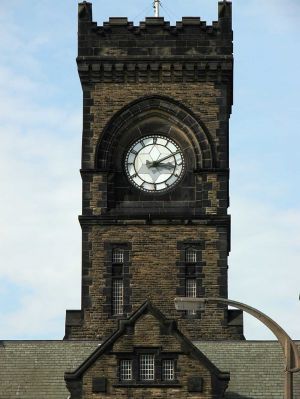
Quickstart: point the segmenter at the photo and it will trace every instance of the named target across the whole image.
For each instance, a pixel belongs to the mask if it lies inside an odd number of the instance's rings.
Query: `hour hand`
[[[153,167],[157,166],[153,164],[155,163],[154,162],[147,160],[146,161],[146,165],[148,168]]]
[[[173,169],[174,167],[174,165],[172,163],[168,162],[169,163],[164,163],[159,160],[151,162],[152,161],[147,160],[146,162],[146,166],[149,168],[154,167],[163,167],[169,169]]]
[[[159,167],[163,167],[167,169],[173,169],[175,165],[170,162],[166,163],[163,163],[159,161],[157,161],[156,166]]]
[[[146,162],[146,166],[149,168],[153,167],[157,167],[160,166],[159,163],[159,161],[151,161],[147,160]]]

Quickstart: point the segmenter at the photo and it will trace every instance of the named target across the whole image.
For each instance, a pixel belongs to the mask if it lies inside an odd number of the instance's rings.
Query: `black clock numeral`
[[[133,150],[131,150],[131,153],[135,155],[139,154],[138,153],[137,151]]]

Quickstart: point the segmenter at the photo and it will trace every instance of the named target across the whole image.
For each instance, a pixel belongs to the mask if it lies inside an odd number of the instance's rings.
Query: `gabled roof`
[[[67,399],[69,395],[63,375],[66,370],[72,371],[86,359],[99,345],[99,341],[65,341],[0,341],[0,399],[31,399],[44,398]],[[222,370],[229,370],[231,378],[225,395],[226,399],[248,398],[255,399],[282,399],[284,395],[284,369],[282,348],[276,341],[201,341],[194,344]],[[294,374],[294,398],[300,398],[300,372]],[[300,342],[296,343],[300,349]]]
[[[126,333],[126,328],[135,324],[139,318],[146,314],[150,314],[156,318],[160,324],[169,334],[174,336],[180,342],[185,353],[189,353],[200,362],[213,374],[218,378],[224,380],[230,380],[229,373],[222,372],[183,334],[179,330],[175,321],[166,319],[166,318],[150,301],[146,301],[137,311],[132,314],[130,318],[119,321],[119,329],[114,333],[98,348],[73,372],[65,373],[65,380],[67,381],[79,379],[89,367],[93,365],[101,355],[110,350],[112,346],[122,335]]]

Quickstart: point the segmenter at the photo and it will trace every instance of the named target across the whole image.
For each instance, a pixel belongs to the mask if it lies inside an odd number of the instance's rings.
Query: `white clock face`
[[[172,140],[166,137],[157,135],[149,135],[138,140],[131,146],[126,156],[125,165],[125,169],[130,182],[141,190],[148,192],[160,192],[173,187],[182,177],[184,169],[184,158],[181,150],[177,144]]]

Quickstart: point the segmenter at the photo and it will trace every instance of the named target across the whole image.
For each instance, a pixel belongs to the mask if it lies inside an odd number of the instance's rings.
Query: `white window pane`
[[[136,172],[133,164],[129,164],[128,167],[128,172],[130,176],[134,175]]]
[[[196,279],[186,279],[186,297],[196,298],[197,296],[197,284]],[[195,309],[190,311],[187,311],[187,314],[191,315],[195,315],[196,313]]]
[[[173,153],[177,152],[177,148],[176,147],[173,143],[170,142],[167,144],[167,148],[171,150],[172,154]]]
[[[166,145],[167,141],[166,139],[162,138],[158,138],[157,140],[157,144],[164,146]]]
[[[121,279],[114,279],[112,282],[112,311],[113,315],[122,315],[123,313],[123,280]]]
[[[130,154],[128,158],[127,162],[131,164],[134,162],[136,155],[131,153]]]
[[[141,186],[143,184],[143,180],[141,179],[137,176],[133,178],[133,181],[139,186]]]
[[[160,183],[162,184],[157,184],[156,188],[158,189],[156,190],[161,190],[167,188],[167,185],[164,183]]]
[[[150,354],[146,354],[144,355],[140,355],[140,379],[146,381],[154,380],[155,376],[155,372],[154,355]]]
[[[197,261],[197,250],[192,248],[187,248],[185,252],[185,259],[186,263],[196,263]]]
[[[140,142],[136,144],[133,149],[135,152],[139,152],[139,150],[143,148],[143,144],[142,146],[141,142]]]
[[[175,373],[174,360],[163,360],[162,365],[162,379],[165,381],[173,381],[175,378]]]
[[[182,163],[182,156],[180,154],[176,154],[175,157],[176,163],[179,165],[183,164]]]
[[[112,255],[112,262],[115,263],[124,263],[124,250],[122,249],[114,249]]]
[[[151,144],[153,144],[153,137],[149,137],[143,140],[143,141],[145,145],[146,146],[147,146]]]
[[[132,380],[132,361],[130,360],[121,360],[120,363],[120,380],[123,381],[128,381]]]

